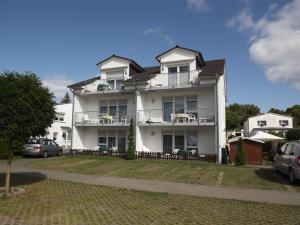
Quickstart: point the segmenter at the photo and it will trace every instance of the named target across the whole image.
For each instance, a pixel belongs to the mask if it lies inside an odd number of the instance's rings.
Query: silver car
[[[62,148],[56,143],[53,140],[41,138],[33,138],[35,139],[30,139],[27,144],[24,145],[23,152],[23,156],[40,156],[45,158],[49,156],[61,156],[62,154]]]
[[[300,180],[300,141],[296,141],[294,142],[290,142],[283,145],[275,156],[274,159],[273,168],[275,172],[279,171],[287,175],[289,175],[289,179],[290,183],[294,183],[297,181],[295,180]]]

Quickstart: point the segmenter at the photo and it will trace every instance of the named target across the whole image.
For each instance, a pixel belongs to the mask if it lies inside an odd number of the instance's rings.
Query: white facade
[[[101,71],[101,78],[92,79],[69,86],[74,94],[72,149],[96,149],[101,145],[116,148],[120,151],[125,151],[127,147],[127,137],[130,120],[133,119],[135,127],[135,142],[137,151],[150,151],[154,152],[171,153],[176,149],[196,150],[198,154],[217,154],[220,163],[221,158],[220,154],[221,148],[225,147],[225,113],[226,91],[226,72],[224,66],[226,62],[222,61],[222,72],[218,74],[214,72],[208,72],[207,66],[203,66],[202,55],[198,51],[176,47],[156,57],[160,64],[155,73],[146,68],[142,68],[133,61],[122,57],[113,56],[97,64]]]
[[[258,115],[247,119],[244,124],[244,135],[246,136],[250,136],[255,135],[257,131],[286,131],[293,128],[293,118],[289,116],[282,115],[271,113],[263,113],[265,114]]]
[[[70,148],[71,147],[71,143],[72,131],[71,133],[72,125],[72,109],[73,105],[74,104],[71,103],[67,104],[60,104],[55,106],[56,117],[55,120],[51,126],[47,130],[47,138],[48,138],[53,140],[62,147],[66,149]]]

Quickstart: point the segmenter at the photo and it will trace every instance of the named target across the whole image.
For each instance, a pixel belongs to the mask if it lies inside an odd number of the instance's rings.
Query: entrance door
[[[126,137],[119,137],[118,140],[118,152],[125,152],[126,148]]]
[[[163,153],[166,154],[166,153],[171,154],[172,152],[172,135],[163,135]]]
[[[173,106],[173,102],[163,102],[163,117],[164,121],[171,121],[171,116],[173,109],[172,110]]]

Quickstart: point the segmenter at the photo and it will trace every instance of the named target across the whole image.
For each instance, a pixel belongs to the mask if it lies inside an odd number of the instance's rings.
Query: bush
[[[245,150],[243,146],[243,141],[241,137],[238,142],[236,160],[236,165],[245,165],[246,163],[246,154]]]
[[[294,129],[287,131],[286,135],[286,139],[289,141],[296,140],[300,140],[300,129]]]
[[[128,138],[128,150],[126,159],[131,160],[133,160],[135,157],[135,150],[134,135],[134,131],[133,118],[132,120],[131,118],[130,123]]]

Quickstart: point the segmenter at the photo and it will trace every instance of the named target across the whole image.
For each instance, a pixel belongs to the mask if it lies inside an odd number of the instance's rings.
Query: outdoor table
[[[107,115],[100,115],[100,120],[104,120],[110,122],[112,122],[113,118],[113,116]]]
[[[175,113],[175,118],[178,123],[179,120],[186,121],[187,122],[189,118],[189,115],[186,113],[177,113],[176,115]]]

